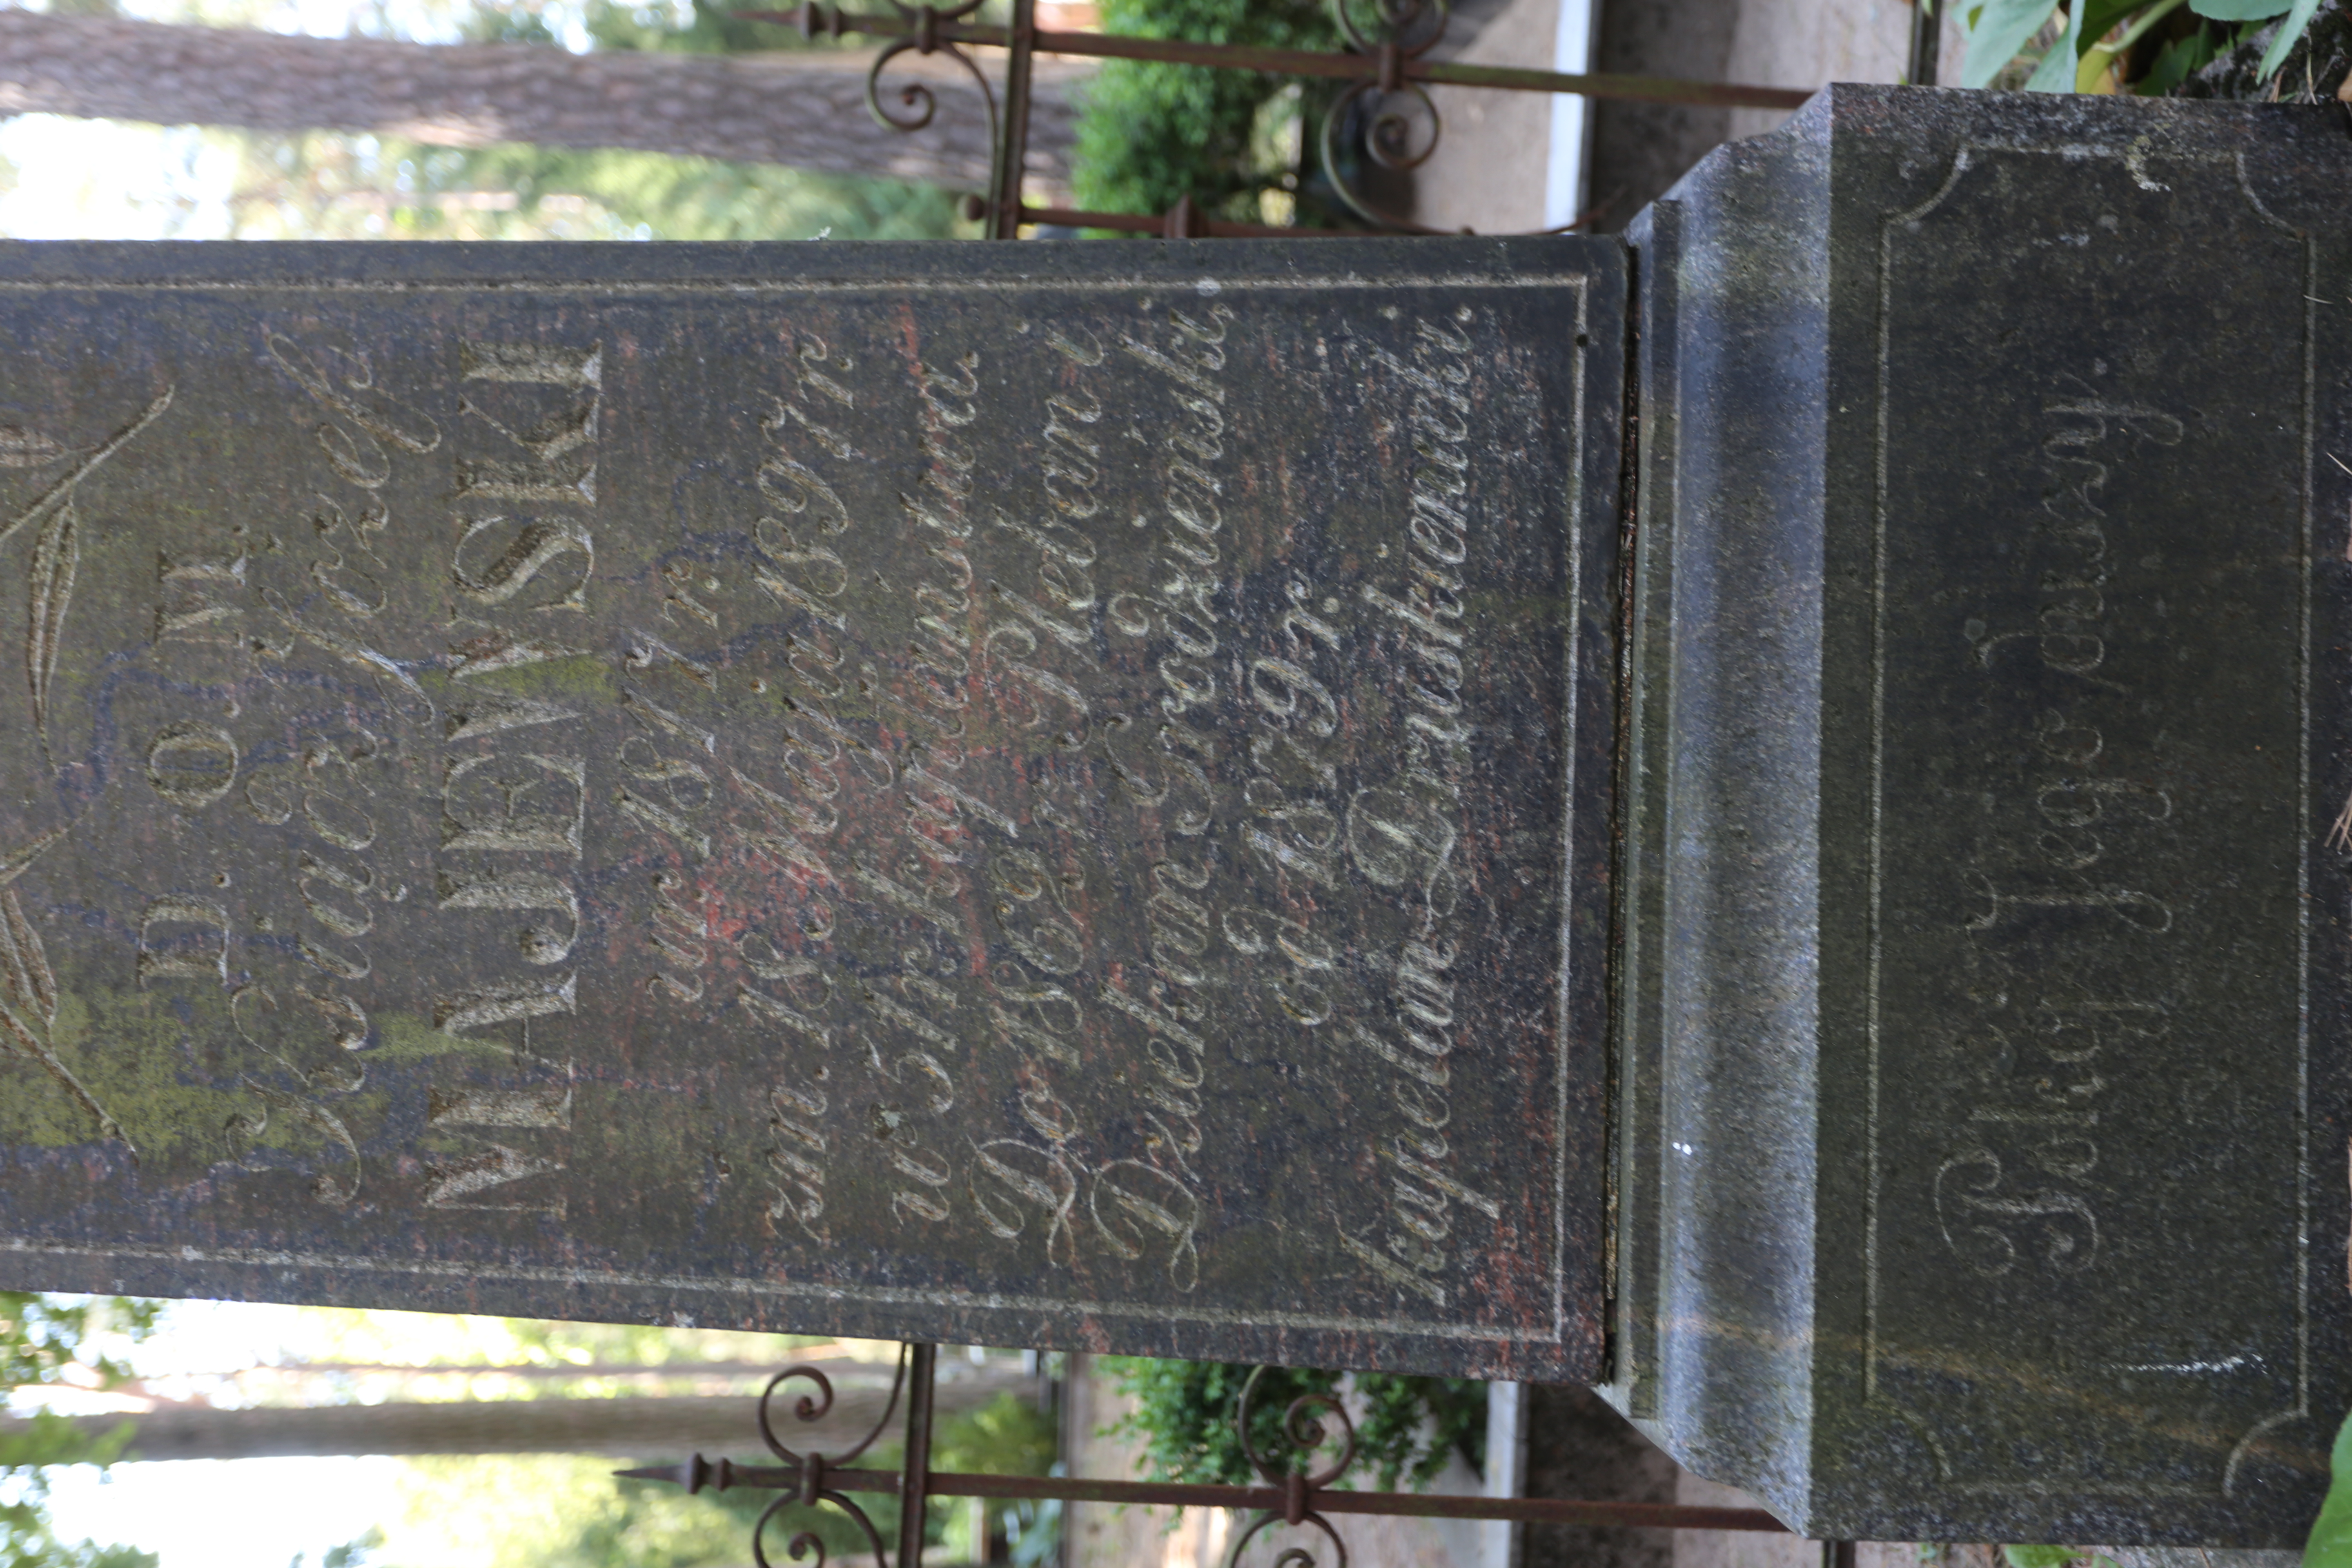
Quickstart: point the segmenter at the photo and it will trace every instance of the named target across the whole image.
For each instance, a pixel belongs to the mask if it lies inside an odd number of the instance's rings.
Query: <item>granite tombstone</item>
[[[0,1262],[9,1284],[624,1319],[1578,1379],[1601,1372],[1601,1003],[1625,275],[1613,244],[1227,247],[11,246],[0,249],[0,546],[13,560],[0,634],[15,648],[0,766]]]
[[[1719,152],[1616,241],[1353,241],[974,247],[11,247],[0,251],[0,547],[20,564],[0,635],[23,649],[0,772],[0,1028],[16,1063],[0,1114],[0,1259],[11,1284],[593,1315],[1593,1382],[1679,1458],[1822,1538],[2293,1543],[2309,1521],[2352,1384],[2347,1266],[2352,974],[2352,139],[2338,110],[1834,88],[1779,133]]]

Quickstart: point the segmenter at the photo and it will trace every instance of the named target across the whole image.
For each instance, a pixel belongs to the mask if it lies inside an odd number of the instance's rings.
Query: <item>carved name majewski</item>
[[[21,591],[0,605],[21,678],[0,687],[0,1035],[1,1267],[11,1283],[446,1306],[1339,1362],[1370,1331],[1391,1363],[1568,1377],[1597,1370],[1599,821],[1570,816],[1580,747],[1605,746],[1622,274],[1601,247],[1466,241],[1380,247],[17,247],[0,256],[0,548]]]

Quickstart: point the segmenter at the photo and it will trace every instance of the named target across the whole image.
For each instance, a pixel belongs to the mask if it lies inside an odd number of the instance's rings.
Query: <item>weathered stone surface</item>
[[[1627,829],[1618,1401],[1687,1465],[1749,1489],[1816,1538],[2293,1544],[2307,1526],[2352,1383],[2347,1352],[2347,535],[2352,147],[2337,110],[1837,88],[1776,136],[1719,151],[1635,229],[1643,286],[1641,519]]]
[[[0,997],[12,1061],[0,1107],[0,1271],[8,1284],[654,1320],[1568,1378],[1600,1370],[1600,1049],[1624,275],[1613,244],[1446,243],[955,247],[28,247],[0,249],[0,541],[10,561],[0,774]]]

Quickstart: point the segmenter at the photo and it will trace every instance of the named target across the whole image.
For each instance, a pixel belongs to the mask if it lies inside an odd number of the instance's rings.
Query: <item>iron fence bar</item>
[[[1166,237],[1371,237],[1375,231],[1360,229],[1317,229],[1290,226],[1233,223],[1204,216],[1193,206],[1188,215],[1173,211],[1165,216],[1108,213],[1055,207],[1035,207],[1024,205],[1019,211],[1018,224],[1103,229]]]
[[[752,1555],[759,1568],[774,1568],[762,1543],[766,1529],[786,1510],[830,1504],[856,1523],[871,1545],[876,1568],[889,1568],[880,1533],[849,1492],[894,1495],[900,1503],[895,1568],[921,1568],[928,1500],[933,1497],[1230,1508],[1256,1513],[1233,1542],[1226,1568],[1234,1568],[1250,1542],[1271,1526],[1313,1527],[1335,1548],[1338,1568],[1346,1568],[1349,1554],[1326,1514],[1433,1518],[1591,1526],[1788,1533],[1787,1527],[1765,1510],[1617,1501],[1438,1495],[1330,1489],[1358,1452],[1353,1424],[1336,1394],[1311,1391],[1293,1400],[1277,1422],[1281,1438],[1297,1451],[1288,1460],[1262,1452],[1251,1436],[1253,1405],[1265,1367],[1251,1374],[1241,1394],[1234,1417],[1236,1436],[1265,1485],[1103,1480],[940,1472],[930,1469],[938,1346],[903,1342],[890,1405],[872,1430],[837,1460],[787,1447],[772,1421],[776,1395],[789,1384],[804,1380],[815,1390],[788,1405],[802,1425],[824,1419],[834,1401],[830,1381],[814,1366],[792,1366],[772,1378],[756,1405],[756,1427],[762,1445],[784,1464],[745,1466],[697,1455],[679,1466],[622,1470],[622,1478],[677,1482],[689,1493],[746,1487],[778,1493],[752,1526]],[[908,1396],[903,1463],[898,1471],[843,1468],[866,1451],[887,1426],[902,1385]],[[822,1539],[805,1528],[790,1538],[790,1556],[797,1562],[814,1551],[817,1568],[826,1562]],[[1855,1568],[1852,1543],[1824,1543],[1822,1568]],[[1339,1454],[1309,1469],[1327,1443],[1327,1420],[1336,1425]],[[1293,1547],[1279,1554],[1278,1563],[1314,1565],[1314,1555]]]
[[[761,1568],[772,1568],[761,1539],[768,1523],[785,1509],[824,1502],[840,1508],[863,1528],[882,1567],[883,1543],[867,1517],[845,1493],[895,1495],[901,1501],[896,1568],[920,1568],[927,1501],[931,1496],[1255,1510],[1259,1519],[1234,1542],[1234,1555],[1266,1525],[1313,1523],[1347,1556],[1323,1514],[1433,1518],[1626,1528],[1691,1529],[1788,1534],[1787,1526],[1764,1510],[1607,1500],[1502,1498],[1330,1489],[1356,1453],[1353,1426],[1336,1395],[1310,1393],[1294,1401],[1281,1421],[1282,1431],[1306,1458],[1324,1439],[1321,1419],[1336,1421],[1342,1447],[1339,1458],[1309,1474],[1284,1469],[1248,1441],[1249,1414],[1259,1373],[1245,1385],[1234,1420],[1247,1453],[1268,1484],[1257,1486],[940,1472],[930,1469],[938,1347],[910,1342],[901,1347],[900,1372],[881,1422],[842,1459],[854,1460],[877,1438],[892,1415],[901,1384],[908,1394],[903,1464],[898,1471],[847,1468],[820,1454],[800,1454],[778,1439],[770,1406],[780,1388],[795,1379],[810,1381],[817,1392],[791,1406],[799,1422],[819,1421],[833,1404],[830,1382],[814,1367],[791,1367],[772,1378],[755,1408],[757,1430],[764,1446],[785,1464],[749,1466],[696,1456],[679,1466],[619,1471],[625,1478],[677,1482],[689,1493],[746,1488],[780,1493],[753,1527],[753,1556]],[[1823,1568],[1854,1568],[1851,1546],[1824,1548]],[[791,1541],[794,1559],[817,1539],[804,1531]]]
[[[1331,1514],[1435,1518],[1607,1527],[1705,1530],[1732,1532],[1789,1533],[1788,1526],[1762,1510],[1633,1502],[1317,1489],[1314,1509]],[[1281,1512],[1286,1489],[1205,1483],[1139,1482],[932,1471],[924,1479],[927,1496],[1185,1507],[1218,1507]],[[636,1479],[684,1481],[693,1489],[755,1489],[792,1492],[801,1488],[803,1471],[793,1467],[753,1467],[698,1459],[682,1466],[618,1472]],[[836,1490],[903,1496],[904,1472],[827,1468],[824,1484]],[[698,1487],[690,1478],[698,1465],[704,1477]]]
[[[1034,0],[1013,0],[1005,77],[1006,111],[1002,135],[996,146],[987,220],[989,238],[1017,239],[1022,204],[1027,134],[1032,95],[1032,64],[1035,43]]]
[[[1911,0],[1913,9],[1909,31],[1906,82],[1911,86],[1930,87],[1937,85],[1940,46],[1941,22],[1935,0]]]
[[[936,1489],[930,1466],[938,1346],[927,1343],[911,1345],[910,1383],[902,1469],[895,1490],[901,1499],[897,1568],[920,1568],[929,1498]],[[826,1478],[837,1489],[846,1484],[840,1478],[852,1472],[834,1472]]]
[[[1405,58],[1388,63],[1380,53],[1296,50],[1147,38],[1121,35],[1034,29],[1029,35],[1035,52],[1090,58],[1108,58],[1355,81],[1380,81],[1391,68],[1396,79],[1663,103],[1794,110],[1814,96],[1811,90],[1607,73],[1567,73]],[[807,36],[840,37],[848,32],[899,40],[919,36],[921,17],[856,13],[806,0],[796,11],[739,11],[746,18],[797,26]],[[939,20],[932,30],[939,43],[1013,48],[1015,29],[1003,26]]]
[[[1600,98],[1720,107],[1797,108],[1813,95],[1804,90],[1610,73],[1570,73],[1408,58],[1401,61],[1401,77],[1433,83],[1579,95]],[[1350,80],[1379,80],[1382,71],[1379,56],[1205,44],[1087,33],[1040,33],[1037,47],[1047,53],[1132,59]]]
[[[1318,145],[1333,194],[1354,216],[1383,231],[1427,235],[1442,232],[1374,205],[1343,174],[1335,140],[1346,124],[1373,164],[1399,174],[1419,167],[1434,153],[1444,123],[1429,86],[1529,91],[1664,103],[1794,110],[1811,96],[1807,90],[1605,73],[1564,73],[1427,58],[1446,30],[1453,0],[1381,0],[1381,26],[1369,34],[1349,16],[1349,0],[1332,0],[1334,20],[1348,47],[1341,50],[1296,50],[1036,28],[1034,0],[1012,0],[1012,21],[1005,26],[972,19],[983,0],[958,0],[947,6],[890,0],[891,13],[855,12],[820,0],[803,0],[794,10],[739,10],[737,16],[796,26],[805,37],[864,35],[885,40],[867,74],[866,99],[870,111],[886,125],[911,132],[931,122],[937,98],[919,80],[897,88],[898,112],[885,103],[881,79],[890,63],[906,53],[944,54],[973,79],[987,105],[992,154],[989,194],[963,198],[962,212],[993,239],[1015,239],[1031,212],[1067,214],[1084,226],[1187,237],[1281,234],[1286,227],[1213,221],[1186,195],[1162,220],[1024,207],[1023,191],[1034,54],[1116,58],[1327,79],[1347,84],[1325,110]],[[1003,114],[992,85],[970,51],[978,47],[1007,49]],[[1560,234],[1585,226],[1586,214],[1539,233]],[[1923,35],[1914,27],[1914,56]]]

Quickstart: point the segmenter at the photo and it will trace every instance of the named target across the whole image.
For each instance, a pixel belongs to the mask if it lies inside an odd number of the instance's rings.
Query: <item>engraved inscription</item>
[[[2072,1274],[2093,1266],[2102,1245],[2098,1208],[2087,1182],[2098,1166],[2102,1106],[2115,1075],[2133,1072],[2168,1026],[2164,1005],[2149,997],[2094,994],[2148,967],[2127,944],[2170,931],[2174,912],[2160,897],[2130,884],[2138,840],[2174,815],[2171,793],[2127,773],[2146,762],[2109,746],[2100,726],[2137,694],[2106,668],[2115,619],[2140,607],[2109,594],[2137,541],[2108,506],[2110,481],[2143,444],[2179,446],[2185,429],[2179,417],[2151,408],[2086,396],[2059,396],[2044,402],[2040,460],[2047,480],[2040,514],[2017,551],[2037,575],[2033,626],[1996,632],[1977,617],[1963,626],[1973,665],[1997,681],[2011,661],[2028,661],[2058,679],[2036,684],[2035,762],[2011,786],[2011,817],[2031,815],[2031,825],[2003,843],[2012,858],[1967,873],[1968,889],[1983,905],[1964,925],[2010,955],[2001,990],[1979,995],[1979,1016],[1957,1048],[1990,1093],[1969,1112],[1934,1180],[1935,1205],[1946,1246],[1979,1274],[1996,1278],[2021,1266]],[[2012,1005],[2011,990],[2037,993],[2029,1009]]]
[[[709,1320],[874,1327],[898,1310],[1027,1312],[1055,1337],[1145,1321],[1464,1342],[1518,1365],[1583,1365],[1561,1325],[1590,1294],[1591,1260],[1559,1256],[1558,967],[1565,725],[1557,658],[1564,636],[1566,358],[1552,330],[1567,251],[1540,250],[1509,285],[1433,284],[1405,312],[1362,286],[1013,283],[980,290],[257,287],[204,298],[200,331],[168,294],[123,293],[145,346],[70,400],[39,333],[0,339],[1,520],[26,565],[16,748],[0,748],[0,1043],[43,1088],[0,1100],[0,1130],[83,1198],[27,1227],[112,1225],[127,1245],[299,1253],[394,1280],[427,1259],[490,1310],[516,1278],[727,1297]]]
[[[509,956],[433,997],[431,1023],[446,1036],[505,1038],[522,1069],[505,1089],[433,1089],[426,1124],[446,1131],[443,1152],[426,1162],[425,1207],[564,1217],[561,1133],[571,1127],[571,1072],[561,1022],[577,1014],[582,914],[577,881],[585,855],[590,787],[583,705],[538,683],[572,671],[592,655],[560,639],[578,638],[594,578],[597,442],[603,408],[603,344],[463,338],[457,343],[458,372],[446,570],[453,686],[440,725],[439,836],[431,880],[436,909],[479,949]],[[513,1133],[479,1133],[478,1128],[544,1130],[523,1149]]]
[[[1460,1181],[1449,1142],[1455,990],[1450,973],[1460,956],[1452,921],[1463,891],[1454,857],[1460,838],[1471,733],[1464,714],[1465,660],[1475,627],[1465,624],[1460,568],[1468,558],[1473,528],[1467,395],[1472,343],[1456,325],[1417,321],[1411,359],[1375,350],[1378,363],[1412,391],[1408,427],[1415,458],[1399,576],[1390,586],[1368,581],[1358,589],[1388,645],[1398,651],[1402,769],[1390,780],[1357,790],[1346,805],[1348,860],[1370,882],[1385,890],[1408,918],[1407,932],[1381,963],[1387,983],[1369,1021],[1349,1020],[1355,1042],[1388,1068],[1390,1095],[1398,1119],[1373,1142],[1390,1198],[1385,1232],[1378,1245],[1341,1228],[1338,1239],[1351,1257],[1381,1276],[1444,1306],[1455,1203],[1494,1221],[1501,1216],[1499,1202]],[[1294,609],[1284,626],[1318,628]]]
[[[2296,489],[2313,454],[2303,449],[2305,245],[2251,200],[2232,162],[1970,148],[1930,203],[1885,219],[1879,389],[1868,941],[1872,1199],[1865,1381],[1874,1404],[1937,1440],[1948,1484],[1997,1495],[2227,1499],[2256,1434],[2279,1431],[2301,1401],[2304,951],[2305,524]],[[2183,247],[2235,258],[2231,298],[2115,321],[2116,331],[2016,332],[2003,300],[2039,300],[2054,323],[2093,321],[2107,290]],[[2020,201],[2081,241],[2058,250],[2013,244]],[[1951,254],[1999,256],[1999,288],[1949,268]],[[1824,828],[1823,930],[1838,909]],[[1958,384],[1942,345],[1974,344]],[[2040,1433],[2030,1454],[2001,1434]],[[2000,1380],[1950,1369],[2005,1366]],[[2168,1418],[2191,1398],[2196,1423]]]

